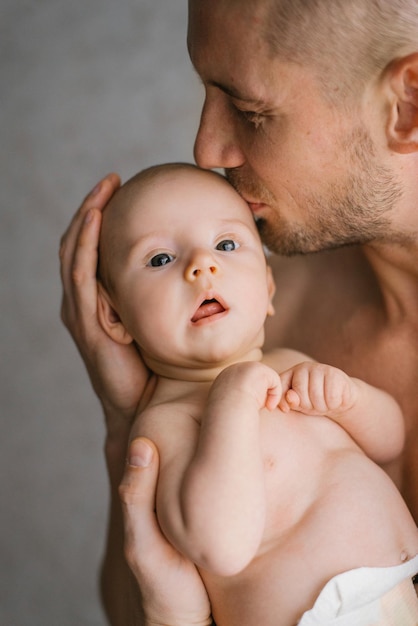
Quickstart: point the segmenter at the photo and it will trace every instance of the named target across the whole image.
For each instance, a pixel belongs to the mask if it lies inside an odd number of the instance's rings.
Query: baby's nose
[[[218,272],[219,268],[216,262],[210,254],[204,253],[200,253],[193,255],[190,261],[186,268],[185,274],[186,280],[193,281],[200,277],[205,276],[209,276],[214,275]]]

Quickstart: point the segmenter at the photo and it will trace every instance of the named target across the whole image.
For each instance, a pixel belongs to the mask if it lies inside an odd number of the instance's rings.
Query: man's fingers
[[[159,463],[158,452],[155,445],[149,440],[143,437],[138,437],[131,442],[129,446],[127,462],[124,474],[119,489],[119,494],[124,507],[137,506],[153,512],[155,507],[155,491],[158,477]]]
[[[61,317],[64,324],[70,327],[77,323],[79,332],[85,325],[90,326],[91,320],[97,321],[97,286],[96,277],[98,252],[97,250],[100,231],[101,215],[99,211],[91,209],[87,213],[72,254],[68,259],[62,259],[61,266],[61,278],[63,285],[63,294],[61,310]]]
[[[145,571],[148,564],[151,570],[160,557],[167,547],[166,542],[162,535],[155,516],[155,496],[158,476],[159,464],[158,452],[155,446],[150,440],[143,438],[137,438],[132,441],[129,447],[128,460],[123,478],[119,488],[119,493],[123,510],[125,534],[125,555],[129,564],[138,577],[142,574],[138,570],[139,564]]]
[[[123,511],[125,538],[125,558],[140,588],[142,608],[147,619],[140,619],[137,623],[158,624],[212,624],[209,600],[201,579],[194,565],[186,559],[166,540],[159,527],[155,512],[155,497],[159,467],[158,448],[147,438],[136,438],[131,442],[128,452],[128,461],[119,490]]]
[[[96,301],[97,297],[96,288],[97,250],[99,238],[101,218],[101,212],[120,184],[120,179],[118,175],[112,173],[102,180],[91,193],[87,195],[84,201],[72,220],[61,240],[59,255],[61,263],[60,271],[63,288],[63,296],[61,310],[61,317],[65,325],[69,327],[74,325],[76,319],[87,317],[87,323],[96,314]]]
[[[73,256],[74,249],[84,221],[89,210],[94,209],[102,211],[114,193],[120,185],[120,179],[117,174],[111,173],[99,182],[93,190],[86,197],[78,210],[73,217],[66,231],[61,239],[59,255],[62,262]]]
[[[83,305],[87,308],[86,313],[96,315],[97,301],[97,287],[96,280],[98,253],[98,249],[101,221],[101,213],[95,209],[91,209],[86,214],[85,219],[82,225],[73,256],[70,278],[75,300],[78,306]]]
[[[68,230],[72,229],[72,226],[83,221],[85,215],[88,210],[94,208],[102,211],[108,202],[120,185],[120,177],[115,173],[110,173],[101,180],[99,182],[90,193],[87,194],[75,215],[74,216]]]

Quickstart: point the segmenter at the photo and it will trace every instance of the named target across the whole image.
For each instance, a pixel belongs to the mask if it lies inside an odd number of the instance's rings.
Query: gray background
[[[186,0],[0,0],[0,177],[1,193],[0,264],[1,347],[0,528],[0,626],[76,626],[105,624],[97,593],[97,571],[103,549],[108,493],[102,449],[104,430],[99,404],[93,395],[81,360],[59,318],[61,292],[58,261],[59,240],[79,202],[103,174],[117,170],[124,180],[144,166],[167,160],[192,160],[193,136],[197,127],[202,93],[186,53]]]

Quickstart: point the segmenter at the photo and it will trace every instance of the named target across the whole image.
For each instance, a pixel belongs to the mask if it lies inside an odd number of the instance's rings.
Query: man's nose
[[[239,146],[236,135],[235,122],[225,95],[217,87],[208,87],[201,115],[200,123],[194,146],[194,157],[198,165],[204,169],[223,168],[227,169],[239,167],[244,163],[245,158]]]
[[[199,250],[193,253],[185,269],[185,277],[188,282],[193,282],[199,279],[209,278],[219,273],[220,267],[210,252]]]

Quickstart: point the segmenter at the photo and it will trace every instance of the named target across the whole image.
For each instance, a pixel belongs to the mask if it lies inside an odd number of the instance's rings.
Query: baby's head
[[[104,329],[116,341],[123,343],[136,342],[147,365],[157,373],[178,375],[179,369],[206,370],[247,358],[254,358],[254,351],[260,351],[264,337],[263,327],[266,315],[272,312],[273,283],[253,217],[246,203],[221,175],[201,169],[189,164],[168,164],[153,167],[137,174],[118,190],[104,211],[99,250],[99,318]]]

